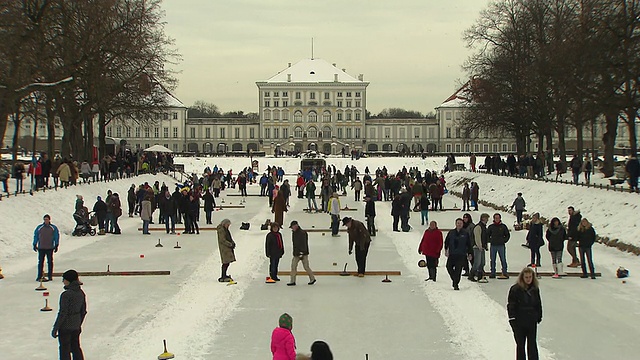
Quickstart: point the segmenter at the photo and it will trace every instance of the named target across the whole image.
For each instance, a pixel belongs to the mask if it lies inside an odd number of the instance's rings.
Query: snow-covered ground
[[[50,359],[56,356],[57,342],[49,336],[62,286],[59,278],[47,284],[54,313],[41,313],[42,293],[34,291],[37,258],[31,250],[32,232],[46,212],[63,232],[59,252],[55,254],[56,272],[74,268],[80,271],[110,270],[171,270],[171,276],[141,277],[83,277],[89,312],[82,332],[82,343],[87,359],[155,359],[161,352],[164,338],[177,359],[270,359],[269,336],[280,314],[287,311],[294,319],[293,329],[299,351],[306,352],[313,341],[321,338],[329,343],[337,359],[401,359],[514,359],[514,346],[505,311],[507,290],[515,280],[495,280],[483,285],[462,280],[461,291],[453,291],[441,258],[437,283],[425,283],[425,270],[417,267],[417,249],[424,228],[418,216],[411,216],[411,233],[392,233],[389,202],[377,202],[378,236],[372,241],[367,270],[399,270],[403,274],[384,284],[381,276],[355,277],[319,276],[315,286],[306,286],[307,278],[299,275],[297,287],[286,287],[287,277],[275,285],[264,284],[268,266],[264,253],[264,233],[258,225],[271,216],[265,197],[248,197],[245,209],[225,209],[214,213],[214,225],[224,218],[231,219],[237,260],[228,271],[239,283],[230,287],[218,282],[220,264],[215,231],[202,230],[200,235],[171,236],[159,231],[143,237],[138,230],[140,219],[121,217],[123,234],[76,238],[69,236],[74,223],[71,217],[76,193],[83,195],[89,205],[110,188],[124,197],[130,184],[157,180],[171,185],[177,181],[163,175],[147,176],[7,199],[0,202],[0,263],[6,278],[0,281],[0,307],[3,311],[0,332],[0,352],[2,359]],[[640,310],[640,282],[633,279],[640,273],[639,258],[598,244],[594,248],[595,266],[603,276],[597,280],[573,278],[540,280],[545,314],[538,331],[541,359],[635,359],[640,349],[636,339]],[[516,192],[523,191],[529,210],[565,219],[569,201],[593,222],[600,235],[624,223],[626,234],[632,234],[636,210],[613,198],[613,192],[460,172],[447,175],[451,189],[460,179],[474,177],[481,186],[481,198],[496,204],[510,204]],[[340,270],[344,263],[355,269],[354,257],[348,255],[347,234],[334,238],[326,235],[310,232],[311,267],[315,270]],[[373,158],[355,162],[361,173],[386,165],[389,170],[412,166],[441,170],[445,162],[442,158]],[[302,213],[307,201],[294,196],[284,221],[298,220],[304,229],[328,228],[329,215]],[[190,171],[202,172],[204,164],[237,170],[250,164],[247,158],[177,159]],[[510,271],[518,271],[529,262],[529,251],[521,246],[526,232],[513,232],[507,253]],[[259,159],[261,171],[269,164],[283,166],[288,173],[296,173],[300,159]],[[459,211],[429,213],[430,220],[437,220],[441,229],[452,228]],[[340,201],[356,211],[341,214],[363,220],[363,206],[349,194]],[[286,253],[279,270],[289,270],[291,242],[290,229],[283,229]],[[625,285],[614,274],[619,264],[632,270]],[[444,200],[445,208],[460,207],[460,199],[447,195]],[[238,190],[228,189],[223,194],[226,204],[237,204],[240,198],[228,196]],[[351,160],[328,158],[327,162],[343,169]],[[541,270],[550,271],[550,259],[545,247]],[[237,230],[242,221],[252,223],[249,231]],[[481,206],[481,211],[471,213],[476,221],[481,212],[496,212]],[[514,216],[504,214],[504,223],[513,224]],[[613,215],[604,222],[598,222],[609,210]],[[251,185],[248,193],[259,193],[258,186]],[[166,246],[156,249],[158,238]],[[178,240],[182,249],[172,248]]]

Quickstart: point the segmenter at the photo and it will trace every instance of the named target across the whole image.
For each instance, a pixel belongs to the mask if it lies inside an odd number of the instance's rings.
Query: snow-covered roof
[[[470,89],[471,91],[471,81],[468,81],[453,94],[442,103],[438,108],[455,108],[468,107],[471,102],[470,97],[471,99]]]
[[[265,81],[268,83],[285,82],[334,82],[336,73],[338,77],[338,82],[347,83],[360,83],[364,82],[353,77],[325,60],[317,58],[311,59],[304,59],[284,69]]]
[[[174,95],[167,91],[167,103],[168,107],[179,108],[186,108],[186,106],[178,99]]]
[[[440,108],[460,108],[467,107],[471,104],[470,103],[467,99],[457,97],[443,103],[438,107]]]

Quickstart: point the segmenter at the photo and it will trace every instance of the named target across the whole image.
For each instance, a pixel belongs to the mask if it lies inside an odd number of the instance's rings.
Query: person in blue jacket
[[[43,223],[37,226],[34,232],[33,250],[38,253],[38,269],[36,281],[51,281],[53,273],[53,253],[58,251],[59,241],[59,232],[57,227],[51,223],[50,215],[46,214],[43,218]],[[44,257],[46,256],[48,265],[48,274],[47,278],[43,278]]]

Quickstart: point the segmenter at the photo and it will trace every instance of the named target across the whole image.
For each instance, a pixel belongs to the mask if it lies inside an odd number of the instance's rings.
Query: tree
[[[424,118],[424,115],[418,111],[407,110],[400,108],[385,108],[376,116],[379,118]]]
[[[192,106],[188,108],[188,116],[191,118],[209,118],[220,117],[221,113],[218,108],[215,104],[206,102],[202,100],[196,100]]]

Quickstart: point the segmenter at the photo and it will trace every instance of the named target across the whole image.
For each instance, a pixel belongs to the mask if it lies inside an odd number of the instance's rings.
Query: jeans
[[[23,178],[21,177],[17,178],[16,179],[16,192],[20,193],[21,192],[23,191]]]
[[[8,180],[6,179],[4,180],[2,180],[3,188],[3,192],[9,193],[8,192]]]
[[[207,210],[206,212],[205,210],[206,220],[206,224],[211,224],[212,222],[212,210]]]
[[[428,225],[428,209],[425,209],[421,210],[421,224],[424,225],[425,225],[426,222]]]
[[[301,261],[305,270],[306,271],[310,281],[314,281],[315,277],[309,265],[308,255],[304,255],[300,256],[295,256],[292,258],[290,278],[290,283],[295,283],[296,281],[298,263]]]
[[[48,267],[47,279],[51,280],[53,272],[53,249],[38,249],[38,267],[37,280],[42,279],[43,275],[44,261],[46,256]]]
[[[331,225],[332,235],[334,235],[338,234],[339,227],[339,223],[340,219],[339,220],[339,215],[336,215],[332,214],[331,217]]]
[[[514,337],[516,344],[516,360],[526,360],[528,355],[528,360],[539,360],[538,350],[536,342],[537,332],[537,328],[536,324],[531,325],[527,326],[522,326],[515,324],[511,326],[514,333]],[[524,351],[526,346],[526,352]]]
[[[166,232],[167,233],[171,232],[175,232],[175,218],[174,214],[164,214],[164,221]],[[169,225],[169,221],[171,221],[171,226]]]
[[[278,279],[278,269],[280,258],[278,257],[270,257],[270,261],[269,272],[270,278],[274,279],[274,280]]]
[[[122,233],[121,232],[121,230],[118,224],[118,217],[112,215],[112,221],[111,226],[112,226],[114,230],[113,233],[118,234]]]
[[[585,262],[585,257],[586,257],[588,261],[588,266],[592,277],[593,276],[595,275],[594,265],[592,259],[592,248],[590,247],[579,247],[579,250],[581,262],[581,266],[583,275],[587,275],[587,265]]]
[[[551,251],[550,254],[551,254],[552,262],[553,264],[557,264],[562,263],[562,257],[563,251]]]
[[[573,176],[573,180],[574,184],[578,184],[579,172],[573,172],[572,174]]]
[[[491,275],[494,276],[496,275],[496,253],[500,258],[502,274],[507,275],[506,249],[505,245],[491,245],[490,250],[490,259]]]
[[[76,330],[70,330],[62,329],[58,331],[59,350],[60,360],[71,360],[71,355],[73,355],[73,360],[84,360],[84,358],[79,339],[81,331],[80,329]]]
[[[482,279],[484,275],[485,257],[485,250],[483,249],[473,248],[473,260],[474,260],[471,271],[469,275],[473,276],[477,275],[478,279]]]
[[[355,257],[357,265],[358,273],[359,274],[365,274],[366,268],[366,258],[368,254],[368,251],[370,243],[367,243],[364,249],[359,249],[361,248],[357,245],[356,244],[355,251]]]
[[[308,202],[308,208],[310,212],[313,209],[313,210],[317,211],[318,209],[315,197],[309,197],[307,198]],[[313,208],[311,206],[312,202],[313,204]]]
[[[108,212],[105,220],[104,227],[105,231],[109,232],[113,232],[113,217],[111,212]]]
[[[149,231],[149,225],[150,221],[148,220],[143,220],[143,234],[150,234]]]
[[[452,281],[453,288],[457,288],[461,278],[462,269],[464,264],[467,260],[465,255],[449,255],[446,266],[448,272]]]

